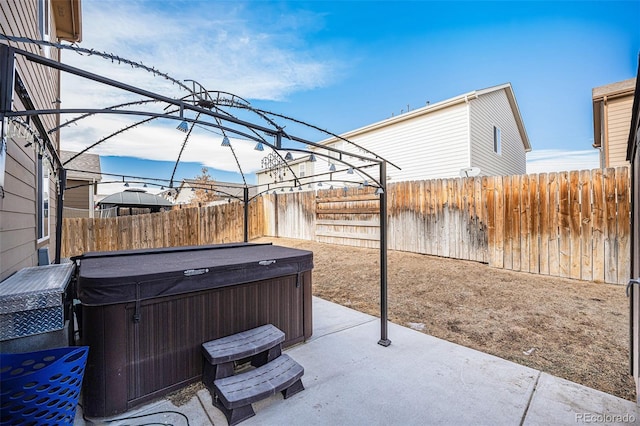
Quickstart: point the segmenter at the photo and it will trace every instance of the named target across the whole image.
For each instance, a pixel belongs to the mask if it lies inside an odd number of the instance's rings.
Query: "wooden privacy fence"
[[[499,268],[592,281],[623,284],[629,280],[630,200],[628,168],[617,168],[523,175],[428,180],[390,184],[388,190],[388,248],[392,249],[483,262]],[[265,235],[316,240],[322,242],[368,247],[379,247],[379,206],[377,198],[370,189],[340,189],[294,194],[265,197],[265,212],[272,211],[273,218],[265,224]]]
[[[395,183],[388,186],[388,249],[483,262],[498,268],[593,281],[624,284],[628,281],[630,270],[630,183],[628,167],[526,175],[444,179]],[[286,192],[266,195],[249,204],[249,238],[265,235],[312,240],[329,243],[375,248],[379,246],[379,201],[372,188],[351,188],[316,191]],[[104,219],[72,218],[63,220],[63,256],[67,257],[91,251],[178,246],[243,241],[243,208],[241,202],[211,207],[189,208],[162,213]]]
[[[593,281],[624,284],[628,281],[630,274],[630,187],[629,168],[623,167],[616,169],[612,168],[531,175],[496,177],[488,181],[486,198],[487,210],[489,264],[501,268]]]
[[[398,183],[389,187],[388,211],[389,248],[393,249],[460,259],[487,262],[488,247],[487,226],[487,212],[485,199],[487,183],[490,177],[459,179],[439,179],[424,181]]]
[[[284,193],[266,194],[258,199],[261,201],[264,221],[264,235],[311,240],[315,240],[315,228],[316,224],[315,211],[315,191],[306,191],[298,192]]]
[[[62,257],[69,257],[92,251],[104,251],[182,246],[244,241],[244,209],[241,203],[234,202],[210,207],[193,207],[158,213],[115,217],[116,218],[67,218],[63,219],[62,246]],[[255,238],[263,235],[262,224],[262,203],[249,203],[249,238]]]
[[[466,178],[397,183],[389,189],[389,248],[484,262],[498,268],[608,283],[625,283],[629,280],[630,184],[628,168],[617,168],[525,175]]]

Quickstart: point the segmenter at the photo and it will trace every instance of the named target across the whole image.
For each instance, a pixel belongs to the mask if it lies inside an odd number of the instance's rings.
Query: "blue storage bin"
[[[50,425],[73,424],[82,384],[89,346],[65,347],[26,353],[8,354],[0,354],[0,425]]]

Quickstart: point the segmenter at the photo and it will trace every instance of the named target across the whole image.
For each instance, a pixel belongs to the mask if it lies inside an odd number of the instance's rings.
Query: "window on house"
[[[341,158],[341,154],[337,152],[328,150],[327,153],[329,158],[337,159]],[[331,147],[335,149],[342,150],[343,148],[343,143],[341,142],[337,142],[331,145]]]
[[[495,153],[499,155],[501,155],[501,131],[499,127],[494,126],[493,129],[493,148]]]
[[[306,164],[304,163],[300,163],[299,166],[298,177],[304,177],[306,174]]]
[[[38,181],[38,188],[37,201],[38,205],[37,224],[38,240],[42,240],[48,238],[50,229],[50,216],[49,212],[50,204],[50,196],[49,198],[50,188],[49,171],[45,165],[42,156],[38,156],[38,171],[37,175]]]
[[[39,29],[41,40],[50,41],[50,0],[38,0],[38,19]],[[43,51],[45,56],[48,58],[50,57],[50,46],[42,46],[41,48]]]

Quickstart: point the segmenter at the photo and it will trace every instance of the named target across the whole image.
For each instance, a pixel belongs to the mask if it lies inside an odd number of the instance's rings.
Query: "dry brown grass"
[[[411,323],[424,324],[424,333],[481,351],[630,400],[635,401],[634,382],[628,371],[629,331],[629,309],[624,287],[495,269],[484,264],[402,252],[388,251],[388,285],[389,319],[395,323],[407,326]],[[313,285],[314,295],[372,315],[379,316],[379,250],[324,244],[301,240],[264,238],[257,241],[271,241],[275,244],[314,251]]]

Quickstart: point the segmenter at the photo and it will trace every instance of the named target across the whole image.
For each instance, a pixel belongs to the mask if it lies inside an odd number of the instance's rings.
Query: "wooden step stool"
[[[205,359],[203,381],[211,393],[214,405],[224,413],[230,426],[235,425],[255,415],[251,404],[281,391],[285,399],[304,389],[301,378],[304,373],[303,367],[285,354],[281,354],[281,345],[285,337],[284,333],[273,325],[269,324],[263,326],[201,344]],[[234,363],[249,358],[254,369],[235,374]]]

